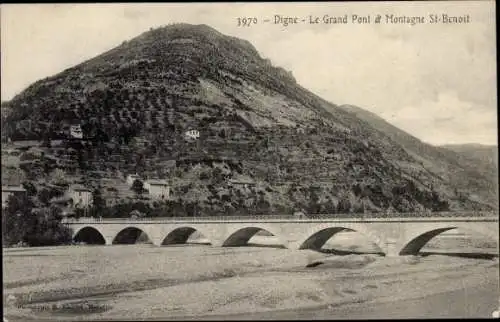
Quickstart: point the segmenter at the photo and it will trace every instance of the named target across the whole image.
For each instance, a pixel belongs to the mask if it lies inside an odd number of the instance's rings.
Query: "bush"
[[[39,201],[48,206],[50,204],[50,200],[53,198],[62,196],[64,193],[64,191],[59,189],[51,188],[42,188],[42,189],[38,191],[38,197]]]

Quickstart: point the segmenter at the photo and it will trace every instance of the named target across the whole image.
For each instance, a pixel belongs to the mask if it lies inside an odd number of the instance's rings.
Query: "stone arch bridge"
[[[291,216],[267,216],[156,218],[128,219],[113,218],[99,219],[90,218],[72,219],[65,219],[63,223],[73,230],[73,239],[92,241],[106,245],[135,242],[140,233],[144,232],[155,246],[185,243],[193,232],[198,231],[206,237],[213,246],[242,246],[247,244],[248,240],[260,230],[265,230],[273,234],[284,247],[294,249],[320,249],[327,240],[337,233],[343,231],[355,231],[364,235],[380,248],[386,256],[410,255],[418,253],[421,248],[434,237],[446,231],[457,229],[479,236],[487,237],[498,244],[499,235],[498,216],[493,215],[476,217],[463,215],[458,216],[410,217],[376,218],[337,218],[324,215],[319,218],[295,218]]]

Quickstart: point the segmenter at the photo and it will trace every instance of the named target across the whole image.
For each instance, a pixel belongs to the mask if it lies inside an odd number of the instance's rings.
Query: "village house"
[[[7,202],[8,198],[12,195],[16,196],[26,194],[26,189],[25,189],[20,185],[4,185],[6,186],[2,186],[2,208],[4,208],[7,206]]]
[[[189,130],[185,132],[185,137],[189,139],[193,139],[195,140],[199,138],[200,136],[200,132],[197,130]]]
[[[149,179],[151,180],[147,180],[144,184],[144,188],[148,190],[151,197],[158,199],[168,200],[170,196],[170,187],[167,181],[165,180],[153,179]]]
[[[77,208],[83,208],[91,206],[93,202],[92,191],[89,189],[81,185],[71,185],[68,189],[66,194],[73,202],[73,206]]]
[[[76,125],[71,125],[70,128],[70,137],[76,139],[83,139],[83,132],[80,125],[78,124]]]
[[[302,211],[298,211],[293,214],[294,218],[299,219],[306,219],[307,217],[307,216],[304,211],[300,210]]]

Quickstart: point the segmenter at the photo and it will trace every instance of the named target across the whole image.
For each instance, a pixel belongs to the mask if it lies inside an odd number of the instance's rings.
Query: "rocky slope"
[[[439,147],[427,144],[394,126],[375,114],[352,105],[344,105],[340,107],[367,122],[375,129],[387,135],[399,144],[429,172],[440,177],[460,192],[468,193],[470,198],[483,203],[490,203],[494,208],[498,201],[498,166],[497,147],[472,144],[456,145],[451,145]]]
[[[149,31],[101,55],[51,77],[36,82],[9,102],[2,105],[2,140],[42,139],[44,152],[33,156],[28,150],[20,157],[26,180],[41,182],[54,179],[52,175],[57,168],[63,168],[66,175],[82,173],[95,184],[102,184],[104,178],[113,178],[133,171],[148,177],[168,177],[173,186],[173,198],[179,202],[196,204],[196,214],[224,213],[228,214],[279,213],[303,209],[308,212],[433,211],[468,209],[490,209],[497,204],[490,199],[496,188],[480,172],[452,172],[447,168],[440,171],[431,171],[422,159],[395,136],[372,124],[356,114],[323,100],[297,84],[292,74],[262,58],[254,47],[246,41],[224,35],[205,25],[176,24]],[[63,129],[74,123],[81,124],[85,139],[81,142],[63,142],[61,146],[50,146],[49,141],[66,136]],[[200,130],[200,139],[193,141],[186,140],[183,133],[190,129]],[[427,161],[440,166],[449,162],[445,156],[438,155]],[[463,183],[472,182],[471,189],[452,180],[459,175]],[[231,181],[249,181],[254,183],[246,186]]]

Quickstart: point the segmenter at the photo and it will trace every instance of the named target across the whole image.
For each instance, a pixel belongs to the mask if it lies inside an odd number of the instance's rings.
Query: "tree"
[[[54,184],[63,185],[67,183],[66,179],[67,179],[66,175],[64,170],[60,168],[56,168],[51,174]]]
[[[133,183],[131,189],[132,190],[138,195],[142,195],[142,194],[144,191],[144,185],[142,181],[138,179],[135,179]]]
[[[349,213],[351,209],[351,203],[347,197],[340,199],[337,205],[337,213],[341,213],[339,214],[345,213]]]
[[[57,245],[71,242],[71,229],[61,224],[62,216],[62,212],[60,208],[54,206],[38,209],[34,209],[34,205],[30,197],[23,196],[10,196],[7,202],[7,206],[3,212],[3,242],[7,245],[12,245],[21,242],[26,243],[31,246],[36,246]]]
[[[85,210],[82,208],[76,208],[75,211],[74,215],[75,219],[78,219],[85,216]]]
[[[62,214],[62,210],[54,206],[50,206],[52,207],[39,209],[31,214],[34,217],[37,224],[31,227],[31,232],[26,236],[25,241],[31,246],[44,246],[66,244],[71,241],[71,230],[67,227],[61,224]]]
[[[51,193],[49,189],[43,188],[43,189],[38,191],[38,198],[44,205],[48,205],[50,202],[51,197],[52,197]]]
[[[100,188],[98,188],[93,191],[93,195],[92,197],[93,201],[92,204],[92,213],[96,214],[97,216],[101,216],[106,207],[106,203],[102,195]]]
[[[321,211],[321,207],[319,203],[319,197],[314,187],[310,186],[312,187],[309,187],[309,198],[308,213],[320,213]]]
[[[16,244],[23,241],[29,231],[30,221],[30,217],[33,206],[31,199],[25,196],[20,196],[10,195],[7,201],[7,207],[2,212],[3,243],[6,245]]]
[[[264,199],[263,195],[260,195],[256,202],[255,209],[256,213],[261,214],[265,214],[269,212],[270,210],[271,205],[270,204],[267,200]]]
[[[35,186],[32,182],[28,181],[23,183],[22,184],[23,188],[26,189],[28,196],[36,196],[37,192],[37,190]]]
[[[136,209],[132,211],[131,211],[129,215],[130,215],[130,218],[137,219],[137,218],[141,218],[145,216],[145,214],[140,211]]]

